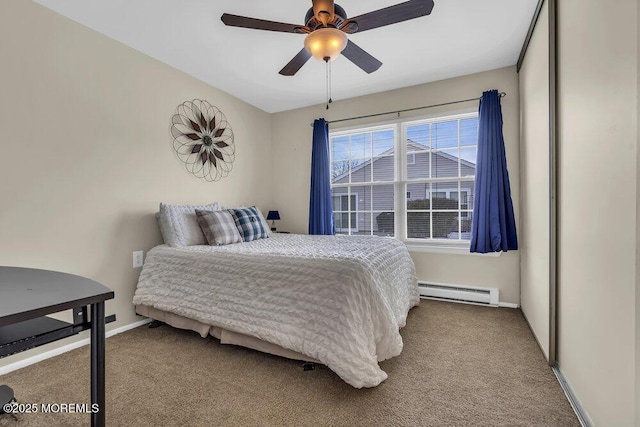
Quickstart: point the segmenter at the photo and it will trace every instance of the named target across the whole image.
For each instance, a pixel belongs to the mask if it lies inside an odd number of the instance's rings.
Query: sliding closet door
[[[520,109],[520,154],[521,180],[520,215],[521,297],[522,310],[547,359],[553,363],[555,347],[550,329],[552,307],[551,264],[551,243],[550,232],[551,228],[550,175],[550,72],[549,23],[549,1],[542,1],[531,35],[525,47],[519,63]]]

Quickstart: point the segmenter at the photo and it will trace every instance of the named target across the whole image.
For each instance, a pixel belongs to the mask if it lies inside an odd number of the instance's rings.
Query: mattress
[[[405,325],[409,309],[419,303],[419,296],[415,268],[404,243],[392,238],[372,236],[315,236],[284,234],[275,234],[268,238],[244,243],[222,246],[193,246],[178,248],[161,245],[148,252],[133,300],[135,306],[146,306],[269,343],[324,363],[346,382],[357,388],[375,386],[388,377],[380,368],[378,362],[398,355],[402,350],[402,340],[399,329]]]

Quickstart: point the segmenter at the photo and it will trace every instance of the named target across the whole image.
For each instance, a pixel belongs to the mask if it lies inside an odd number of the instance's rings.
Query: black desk
[[[92,426],[105,426],[105,324],[115,320],[115,316],[110,316],[105,320],[105,300],[114,298],[114,293],[108,288],[92,280],[69,274],[44,270],[13,267],[0,267],[0,358],[67,337],[74,335],[84,330],[91,329],[91,404],[98,404],[99,412],[91,414]],[[73,309],[73,323],[64,322],[44,316],[69,309]],[[90,320],[88,306],[90,306]]]

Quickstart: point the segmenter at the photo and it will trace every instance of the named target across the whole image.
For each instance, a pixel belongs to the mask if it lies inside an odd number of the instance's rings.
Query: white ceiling
[[[280,76],[278,72],[303,46],[304,35],[255,30],[225,26],[220,19],[222,12],[301,25],[312,1],[287,0],[238,1],[234,0],[33,0],[38,3],[208,83],[267,112],[277,112],[325,102],[325,64],[312,58],[294,77]],[[334,100],[343,99],[499,68],[515,64],[525,37],[538,0],[436,0],[432,15],[348,36],[352,41],[384,63],[378,71],[368,75],[342,56],[332,63],[332,91]],[[403,0],[341,0],[340,4],[350,17],[399,3]]]

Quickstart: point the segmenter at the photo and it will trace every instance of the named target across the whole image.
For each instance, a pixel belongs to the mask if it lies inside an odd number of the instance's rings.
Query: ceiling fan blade
[[[434,6],[433,0],[411,0],[396,5],[363,14],[355,17],[349,18],[348,22],[355,21],[357,24],[357,32],[360,32],[381,27],[392,24],[409,20],[430,14]]]
[[[356,65],[369,74],[379,69],[383,62],[381,62],[358,46],[350,40],[349,40],[346,47],[342,52],[344,56]]]
[[[310,59],[311,55],[304,47],[282,70],[278,73],[285,76],[291,76],[295,75],[304,64]]]
[[[241,16],[224,13],[220,18],[225,25],[230,26],[270,31],[294,33],[300,33],[303,26],[299,25],[277,22],[259,19]]]

